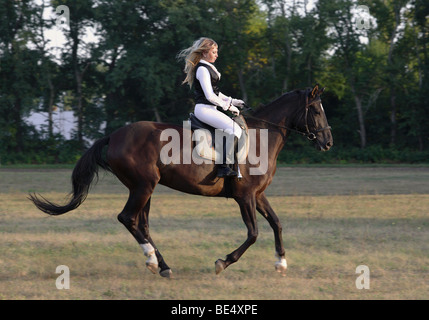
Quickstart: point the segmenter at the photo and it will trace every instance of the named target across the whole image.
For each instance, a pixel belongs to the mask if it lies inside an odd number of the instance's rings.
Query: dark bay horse
[[[86,199],[90,186],[98,175],[99,167],[112,172],[129,190],[129,198],[122,212],[118,215],[118,219],[135,238],[148,258],[145,265],[154,273],[158,271],[162,277],[170,277],[171,271],[149,234],[149,215],[151,196],[158,183],[186,193],[217,197],[231,196],[238,203],[243,220],[248,230],[247,238],[241,246],[226,256],[225,260],[219,259],[214,263],[217,274],[239,259],[250,246],[256,241],[258,234],[256,210],[267,220],[274,232],[277,261],[275,267],[277,271],[284,273],[287,267],[282,239],[282,229],[280,221],[266,198],[264,191],[271,182],[275,173],[277,156],[285,144],[287,136],[293,131],[301,134],[313,142],[318,150],[327,151],[334,143],[320,98],[322,91],[317,87],[289,92],[267,105],[258,109],[251,115],[246,116],[249,129],[265,129],[268,133],[266,142],[261,137],[255,141],[256,149],[263,143],[267,144],[267,167],[264,174],[251,174],[251,169],[257,166],[250,163],[239,164],[243,177],[241,181],[235,178],[228,178],[229,187],[225,179],[216,177],[216,164],[212,162],[184,164],[165,164],[160,158],[161,149],[169,142],[160,139],[162,132],[166,129],[176,129],[183,139],[183,128],[179,126],[143,121],[130,124],[95,142],[78,161],[72,173],[72,190],[68,204],[58,205],[34,194],[28,197],[43,212],[53,215],[59,215],[75,209]],[[107,152],[103,152],[107,145]]]

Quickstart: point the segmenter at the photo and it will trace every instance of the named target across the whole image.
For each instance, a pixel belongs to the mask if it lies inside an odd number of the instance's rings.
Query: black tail
[[[105,137],[93,143],[95,144],[80,158],[75,167],[72,174],[72,179],[73,191],[70,195],[70,200],[68,204],[62,206],[51,202],[41,196],[35,196],[37,194],[29,195],[29,199],[35,204],[37,208],[46,213],[52,215],[60,215],[75,209],[86,199],[90,186],[96,176],[98,181],[98,168],[99,166],[106,170],[112,171],[106,161],[102,159],[102,150],[109,142],[109,137]]]

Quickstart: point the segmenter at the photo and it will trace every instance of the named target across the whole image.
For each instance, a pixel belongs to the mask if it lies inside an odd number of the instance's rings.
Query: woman
[[[221,129],[227,134],[234,135],[236,141],[241,137],[242,129],[229,117],[224,113],[218,110],[217,107],[221,107],[224,111],[228,110],[237,115],[240,113],[238,107],[242,108],[245,104],[243,100],[234,99],[223,94],[219,91],[218,85],[221,75],[213,64],[218,57],[218,46],[214,40],[203,37],[194,42],[192,46],[180,52],[177,57],[185,59],[185,66],[184,70],[186,77],[182,84],[187,83],[191,88],[194,83],[194,89],[196,105],[194,111],[195,116],[201,121],[217,129]],[[238,174],[226,164],[226,152],[223,152],[223,163],[218,170],[217,177],[225,177],[234,176]]]

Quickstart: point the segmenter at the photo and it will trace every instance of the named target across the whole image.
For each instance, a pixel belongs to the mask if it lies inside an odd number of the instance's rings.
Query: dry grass
[[[282,277],[274,271],[274,244],[272,231],[262,217],[258,217],[260,230],[258,240],[237,263],[231,266],[218,276],[214,275],[214,261],[231,252],[245,240],[247,233],[234,200],[206,198],[174,193],[158,193],[153,196],[151,212],[151,230],[152,236],[174,273],[174,278],[169,280],[150,273],[145,267],[143,253],[133,238],[116,219],[126,200],[126,194],[92,193],[80,208],[63,216],[51,217],[38,212],[26,198],[26,193],[16,191],[0,194],[0,299],[244,299],[428,299],[429,233],[429,194],[378,195],[269,196],[271,203],[282,221],[288,264],[288,276]],[[58,290],[54,284],[58,275],[54,272],[58,265],[67,265],[70,269],[70,290]],[[362,264],[368,265],[370,273],[370,290],[357,290],[355,268]],[[52,192],[44,195],[56,201],[62,201],[64,193]]]

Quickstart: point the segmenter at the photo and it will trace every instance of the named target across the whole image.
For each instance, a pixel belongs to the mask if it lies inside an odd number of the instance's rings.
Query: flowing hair
[[[195,68],[202,58],[204,53],[209,51],[213,46],[218,46],[216,42],[210,38],[202,37],[194,42],[192,46],[179,52],[177,56],[179,60],[183,59],[185,62],[184,73],[185,71],[186,76],[185,80],[181,83],[183,84],[187,83],[191,88],[194,81],[195,75]]]

